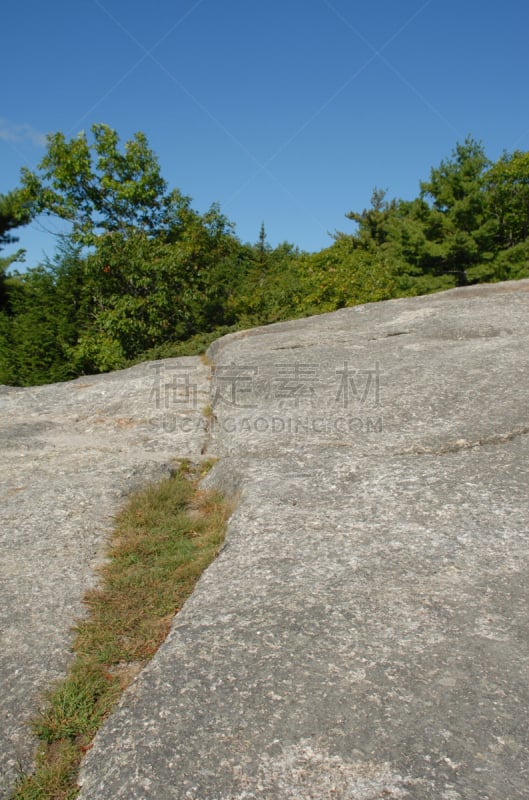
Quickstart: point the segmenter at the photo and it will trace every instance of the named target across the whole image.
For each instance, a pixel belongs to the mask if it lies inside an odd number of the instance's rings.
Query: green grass
[[[77,625],[73,648],[75,656],[68,675],[48,693],[45,704],[32,726],[41,743],[37,755],[35,772],[21,776],[13,793],[13,800],[73,800],[78,792],[76,781],[81,760],[95,734],[123,691],[157,650],[169,631],[172,618],[192,592],[198,578],[215,557],[221,546],[230,509],[218,494],[199,490],[198,481],[211,464],[194,469],[184,461],[175,475],[156,486],[148,487],[130,498],[126,507],[117,517],[106,560],[99,570],[99,585],[87,593],[84,599],[88,613]]]

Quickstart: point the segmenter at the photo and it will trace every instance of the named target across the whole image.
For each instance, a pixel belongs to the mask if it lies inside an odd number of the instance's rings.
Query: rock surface
[[[103,546],[114,515],[128,492],[168,473],[175,465],[175,456],[199,459],[205,436],[202,408],[209,402],[208,371],[199,358],[169,360],[110,374],[83,378],[67,383],[25,389],[0,387],[0,685],[0,797],[5,797],[20,770],[30,769],[35,745],[28,723],[38,707],[43,691],[63,675],[70,658],[71,626],[83,612],[81,597],[94,580],[93,568],[102,558]],[[163,426],[164,407],[170,403],[176,424]]]
[[[221,457],[206,481],[239,498],[224,548],[178,616],[164,645],[127,691],[115,713],[104,724],[82,766],[80,800],[378,800],[392,797],[416,800],[520,800],[527,797],[529,674],[528,572],[529,280],[373,304],[224,337],[208,353],[214,364],[207,448],[199,414],[184,431],[173,404],[159,410],[158,426],[167,431],[150,454],[158,466],[174,456],[206,454]],[[78,553],[80,515],[57,549],[71,580],[68,610],[50,615],[67,623],[79,603],[74,587],[88,584],[97,541]],[[20,413],[19,454],[27,424],[42,424],[53,392],[71,392],[77,382],[60,387],[9,391],[0,397],[28,398]],[[83,497],[104,515],[117,504],[108,477]],[[62,669],[68,633],[48,627],[56,642],[53,668],[34,672],[29,686]],[[141,424],[107,457],[126,460],[127,447],[143,452]],[[40,537],[10,536],[8,542],[24,552],[37,546]],[[35,593],[22,611],[15,602],[7,619],[40,611]],[[93,488],[70,450],[71,471],[86,479],[78,498]],[[90,386],[124,380],[132,371],[87,380]],[[33,451],[15,463],[33,460],[32,488],[43,470]],[[141,404],[129,412],[125,389],[119,416],[142,416]],[[55,599],[56,585],[43,586],[46,608]],[[31,640],[22,632],[28,647],[42,648],[36,625]],[[76,503],[61,495],[61,514],[70,514]],[[12,498],[23,481],[13,472]],[[207,375],[201,373],[200,391],[207,389]],[[55,540],[46,526],[48,546]]]

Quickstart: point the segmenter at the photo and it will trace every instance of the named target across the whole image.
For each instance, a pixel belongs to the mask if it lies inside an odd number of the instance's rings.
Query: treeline
[[[25,272],[6,273],[19,253],[0,260],[0,383],[26,385],[65,380],[83,374],[112,370],[140,360],[201,351],[210,340],[223,332],[400,296],[421,294],[472,283],[529,277],[529,153],[516,151],[490,163],[479,143],[470,138],[457,145],[450,158],[433,169],[414,200],[386,199],[384,191],[374,190],[370,208],[345,214],[353,224],[352,231],[335,233],[333,243],[321,252],[308,254],[287,243],[274,248],[268,246],[264,225],[255,244],[241,243],[229,221],[215,204],[203,215],[192,209],[191,200],[176,190],[169,192],[155,156],[141,133],[121,147],[117,134],[105,125],[95,125],[90,142],[84,133],[68,142],[61,133],[49,137],[46,155],[35,173],[23,169],[20,187],[0,198],[0,248],[15,242],[12,231],[42,213],[55,214],[71,222],[71,234],[60,239],[55,258]]]

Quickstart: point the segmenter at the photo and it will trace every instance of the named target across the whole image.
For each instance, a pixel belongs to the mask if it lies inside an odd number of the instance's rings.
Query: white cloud
[[[36,130],[29,123],[15,123],[0,116],[0,140],[12,143],[20,143],[24,141],[28,141],[35,146],[40,147],[44,147],[46,143],[46,135]]]

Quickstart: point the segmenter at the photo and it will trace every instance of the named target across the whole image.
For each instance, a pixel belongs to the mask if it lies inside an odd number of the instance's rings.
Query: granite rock
[[[12,632],[3,653],[13,652],[12,687],[25,680],[23,713],[29,713],[33,695],[67,664],[68,624],[79,611],[80,590],[90,583],[111,514],[131,485],[163,472],[176,456],[219,458],[204,483],[238,499],[224,547],[174,621],[168,639],[129,688],[100,731],[82,766],[80,800],[384,800],[391,797],[415,800],[521,800],[527,796],[529,675],[528,584],[529,280],[372,304],[229,335],[210,347],[211,371],[197,360],[185,362],[198,372],[186,389],[188,401],[198,394],[212,409],[205,422],[198,406],[185,414],[172,388],[156,408],[156,433],[145,422],[145,397],[152,394],[152,368],[147,366],[55,387],[1,392],[7,440],[14,443],[6,470],[11,522],[33,505],[34,523],[12,525],[7,541],[6,575],[15,583],[18,568],[24,580],[4,614]],[[84,412],[66,397],[94,392]],[[95,438],[99,403],[105,411],[104,435]],[[73,439],[66,447],[60,433],[65,424]],[[124,387],[137,380],[139,395]]]
[[[214,365],[209,451],[221,458],[205,482],[239,497],[223,550],[175,621],[167,641],[123,697],[119,707],[102,728],[84,762],[80,800],[332,800],[380,800],[391,797],[415,800],[520,800],[527,797],[529,676],[528,402],[529,281],[459,289],[432,296],[389,301],[231,335],[216,342],[208,353]]]
[[[209,372],[199,358],[166,360],[106,375],[86,377],[66,383],[28,388],[0,388],[0,644],[0,797],[6,797],[16,775],[31,768],[35,744],[29,725],[47,688],[64,674],[70,660],[71,626],[83,614],[82,595],[94,582],[94,567],[101,562],[113,517],[129,492],[169,474],[179,457],[199,458],[206,436],[202,411],[209,398]],[[165,406],[172,404],[172,421],[164,420]]]

